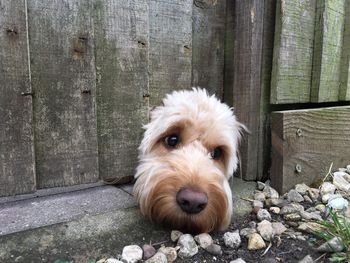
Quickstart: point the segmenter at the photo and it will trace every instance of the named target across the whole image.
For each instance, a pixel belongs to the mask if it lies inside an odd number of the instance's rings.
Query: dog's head
[[[170,93],[163,101],[163,106],[156,107],[151,113],[151,121],[145,126],[146,132],[139,148],[139,157],[140,161],[135,175],[136,181],[134,188],[134,193],[143,214],[157,222],[165,223],[175,229],[179,229],[188,232],[208,232],[214,229],[224,229],[229,225],[232,211],[232,196],[228,181],[237,167],[238,160],[237,155],[238,142],[240,138],[242,125],[237,121],[232,111],[227,105],[222,103],[214,96],[209,97],[205,90],[195,88],[191,91],[182,91]]]

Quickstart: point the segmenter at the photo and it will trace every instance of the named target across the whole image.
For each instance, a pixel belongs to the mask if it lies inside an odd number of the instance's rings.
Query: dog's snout
[[[184,188],[178,191],[176,199],[178,204],[183,211],[189,214],[195,214],[201,212],[206,206],[208,202],[208,198],[205,192],[195,189],[188,188]]]

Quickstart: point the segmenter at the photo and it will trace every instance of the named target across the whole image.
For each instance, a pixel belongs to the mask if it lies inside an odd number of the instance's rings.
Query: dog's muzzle
[[[208,201],[208,197],[206,193],[198,189],[190,188],[181,188],[177,193],[176,199],[177,203],[184,212],[190,214],[196,214],[204,210],[207,205]]]

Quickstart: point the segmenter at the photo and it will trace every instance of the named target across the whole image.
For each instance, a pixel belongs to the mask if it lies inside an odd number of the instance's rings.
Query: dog
[[[244,125],[237,121],[232,109],[225,104],[220,102],[215,96],[209,96],[206,90],[199,88],[194,88],[191,90],[175,91],[163,98],[163,105],[152,110],[150,114],[150,122],[144,126],[145,132],[139,148],[139,162],[135,176],[134,195],[140,207],[141,213],[156,223],[161,223],[169,227],[191,233],[200,233],[226,229],[231,222],[232,206],[232,195],[229,180],[238,165],[238,159],[237,150]]]

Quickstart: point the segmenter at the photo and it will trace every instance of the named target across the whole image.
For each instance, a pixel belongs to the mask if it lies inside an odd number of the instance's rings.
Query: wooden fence
[[[270,141],[270,117],[273,110],[310,107],[311,103],[350,101],[349,59],[350,55],[350,14],[348,1],[342,0],[299,1],[249,0],[83,0],[42,1],[28,0],[12,1],[0,0],[0,196],[28,193],[44,188],[92,183],[104,178],[119,178],[121,182],[132,177],[136,164],[137,150],[142,134],[142,125],[148,121],[149,108],[159,104],[164,95],[172,90],[201,86],[233,106],[240,121],[246,124],[252,133],[242,142],[242,158],[243,178],[249,180],[262,179],[270,171],[270,151],[279,154],[272,157],[271,179],[281,191],[289,187],[283,174],[288,174],[286,167],[296,167],[294,163],[281,149],[290,152],[283,136],[291,127],[272,124],[277,129],[279,144]],[[328,127],[339,120],[349,125],[349,118],[346,114],[326,122]],[[350,132],[346,127],[342,141],[349,142]],[[347,156],[339,161],[339,165],[350,161]],[[281,111],[272,119],[281,121]],[[350,157],[349,146],[344,153]],[[304,117],[295,114],[296,120]],[[329,158],[319,154],[317,158]],[[296,176],[294,168],[290,176]]]

